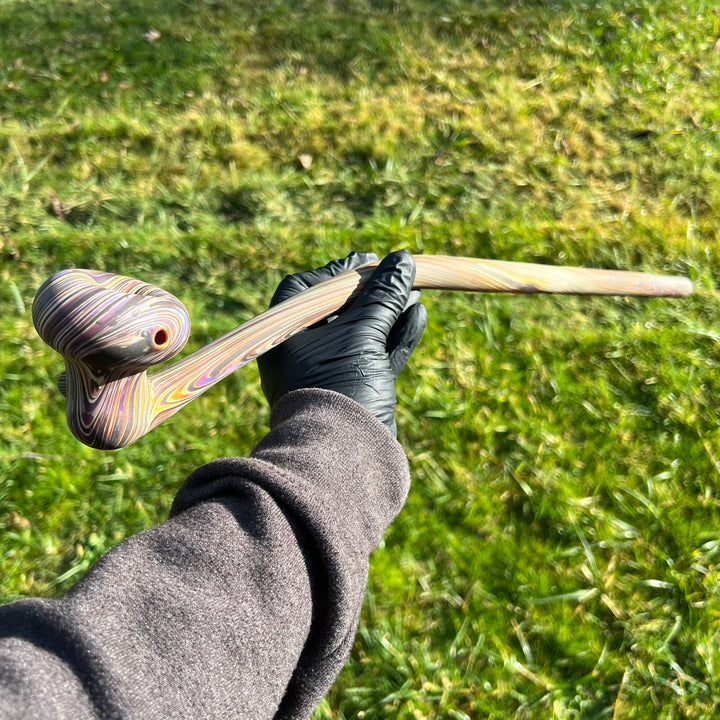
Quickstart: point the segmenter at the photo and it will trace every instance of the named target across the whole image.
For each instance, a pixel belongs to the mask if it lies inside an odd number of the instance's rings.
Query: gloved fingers
[[[324,266],[316,269],[286,276],[278,286],[270,302],[270,308],[284,301],[309,288],[342,273],[366,264],[378,261],[378,256],[372,252],[352,252],[346,258],[333,260]]]
[[[390,333],[387,346],[391,372],[394,378],[398,377],[419,342],[427,324],[427,311],[424,305],[415,302],[404,311]]]
[[[408,298],[407,302],[405,306],[405,311],[414,304],[418,303],[420,298],[421,294],[419,290],[413,290],[410,294]],[[338,318],[342,313],[342,309],[339,314],[331,315],[315,324],[313,327],[320,326],[332,322]]]
[[[372,328],[379,333],[385,342],[394,326],[407,306],[411,295],[415,274],[415,262],[411,254],[404,249],[390,254],[383,259],[368,281],[360,295],[349,310],[343,316],[343,321],[349,323],[358,323]]]

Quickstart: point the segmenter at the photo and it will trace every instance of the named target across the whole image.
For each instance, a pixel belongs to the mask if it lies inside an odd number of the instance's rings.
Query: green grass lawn
[[[29,314],[34,292],[46,277],[65,266],[90,267],[132,275],[172,291],[187,305],[193,321],[190,351],[263,310],[281,277],[363,248],[384,254],[393,249],[689,275],[697,293],[686,300],[465,295],[425,292],[430,325],[399,386],[398,432],[411,460],[413,485],[407,505],[374,555],[368,593],[352,658],[314,720],[329,718],[609,718],[712,718],[720,711],[720,426],[716,409],[720,370],[720,332],[714,276],[720,256],[720,14],[710,2],[549,0],[335,0],[187,0],[163,4],[140,0],[0,0],[0,599],[56,594],[70,587],[98,556],[127,536],[164,519],[176,488],[196,466],[219,455],[247,453],[266,430],[267,414],[255,366],[248,366],[130,448],[114,452],[91,451],[70,437],[55,382],[63,363],[36,337]]]

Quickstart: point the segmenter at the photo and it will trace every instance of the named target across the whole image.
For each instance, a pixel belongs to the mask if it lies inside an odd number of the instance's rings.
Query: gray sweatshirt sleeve
[[[0,608],[0,715],[3,719],[162,718],[306,718],[332,684],[350,652],[366,585],[369,555],[404,502],[410,482],[407,461],[401,447],[380,422],[351,399],[322,389],[291,392],[278,402],[271,417],[271,430],[248,458],[224,458],[204,466],[190,476],[177,495],[168,521],[126,540],[104,556],[72,590],[60,598],[20,600]]]

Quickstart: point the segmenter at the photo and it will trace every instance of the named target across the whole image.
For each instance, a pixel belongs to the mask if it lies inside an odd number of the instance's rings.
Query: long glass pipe
[[[148,376],[147,369],[176,355],[184,346],[190,334],[190,318],[182,302],[166,291],[135,279],[94,270],[76,269],[62,271],[46,281],[36,293],[32,310],[34,326],[45,342],[63,355],[66,369],[60,390],[67,396],[66,415],[69,427],[78,440],[97,449],[115,449],[131,444],[231,373],[294,334],[341,309],[359,293],[377,265],[369,264],[336,276],[264,312],[193,353]],[[483,292],[684,297],[693,291],[688,278],[639,273],[417,254],[415,288]]]

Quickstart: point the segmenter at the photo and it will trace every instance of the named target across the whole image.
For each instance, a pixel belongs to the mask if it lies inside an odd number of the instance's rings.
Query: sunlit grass
[[[132,447],[111,454],[82,448],[68,433],[54,383],[62,363],[35,335],[29,315],[34,291],[51,272],[69,266],[96,267],[139,277],[174,292],[189,307],[193,322],[190,351],[262,310],[282,276],[358,249],[393,249],[686,274],[696,282],[696,296],[683,301],[474,296],[425,293],[431,324],[399,387],[399,435],[410,457],[414,482],[407,505],[374,555],[368,594],[353,656],[316,718],[711,718],[720,710],[720,548],[717,295],[720,141],[720,17],[708,2],[526,2],[238,2],[189,0],[160,9],[145,1],[0,2],[0,591],[2,598],[62,592],[114,543],[165,518],[175,490],[196,465],[222,454],[246,454],[265,431],[267,415],[254,365],[246,368]]]

